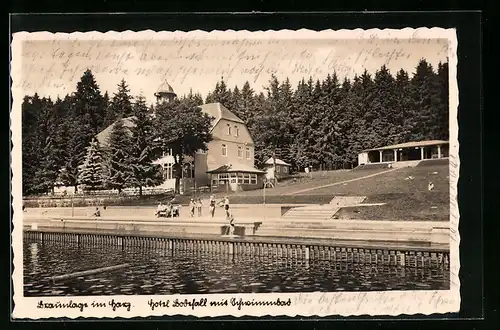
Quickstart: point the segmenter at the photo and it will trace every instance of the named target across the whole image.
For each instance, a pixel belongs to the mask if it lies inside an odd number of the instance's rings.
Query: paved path
[[[283,194],[284,195],[294,195],[303,193],[319,189],[340,185],[345,183],[352,182],[365,179],[376,176],[388,173],[396,170],[398,170],[394,168],[389,170],[368,175],[361,177],[356,178],[338,182],[333,183],[314,187],[300,190]]]

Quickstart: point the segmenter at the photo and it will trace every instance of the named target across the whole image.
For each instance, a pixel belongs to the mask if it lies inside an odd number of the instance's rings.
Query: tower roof
[[[171,94],[176,95],[176,94],[173,89],[166,80],[159,86],[159,87],[155,95],[167,94]]]

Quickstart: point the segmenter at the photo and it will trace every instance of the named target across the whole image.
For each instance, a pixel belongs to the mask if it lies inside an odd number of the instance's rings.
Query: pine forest
[[[412,74],[402,69],[391,73],[384,65],[374,73],[365,72],[350,79],[339,79],[334,71],[321,81],[306,77],[293,87],[288,78],[272,76],[262,92],[255,92],[254,86],[247,82],[241,86],[228,86],[223,78],[216,82],[214,88],[205,96],[191,92],[178,98],[173,105],[147,105],[144,95],[131,95],[127,82],[123,79],[112,96],[102,92],[92,72],[88,70],[84,72],[73,93],[54,100],[37,94],[24,97],[22,108],[22,165],[23,195],[31,195],[51,192],[58,185],[81,187],[86,190],[107,189],[123,189],[130,186],[139,187],[158,184],[161,180],[160,169],[151,163],[164,146],[158,141],[166,141],[179,150],[178,154],[193,154],[194,149],[204,149],[210,140],[210,120],[197,106],[203,103],[220,102],[246,123],[255,143],[255,162],[257,167],[273,155],[291,164],[296,172],[308,167],[318,170],[350,169],[356,166],[358,153],[364,149],[411,141],[448,139],[448,63],[440,63],[434,68],[426,60],[419,60]],[[118,120],[133,116],[135,125],[132,129],[121,124],[114,125],[107,149],[101,146],[94,136]],[[152,112],[158,112],[159,118],[170,118],[169,125],[156,125]],[[181,134],[190,135],[177,138],[177,145],[171,136]],[[176,134],[170,134],[165,127]]]

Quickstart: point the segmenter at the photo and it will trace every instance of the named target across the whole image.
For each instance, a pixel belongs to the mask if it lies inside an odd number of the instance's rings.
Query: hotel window
[[[171,149],[167,149],[163,151],[163,157],[167,156],[171,156],[172,154]]]
[[[237,174],[235,173],[231,173],[230,176],[231,180],[230,178],[230,183],[237,183]]]
[[[250,159],[251,157],[250,153],[250,149],[248,146],[246,149],[246,159]]]
[[[230,124],[227,124],[227,134],[230,135],[231,135],[231,128]]]
[[[218,174],[218,183],[219,185],[223,185],[226,184],[226,183],[229,179],[229,174],[227,173],[220,173],[222,174]]]
[[[288,172],[288,168],[286,167],[287,166],[283,167],[283,172],[286,173]]]
[[[238,149],[238,158],[242,158],[243,156],[243,152],[242,147],[239,146]]]
[[[246,184],[250,184],[250,174],[244,174],[243,179],[243,183]]]
[[[251,174],[251,184],[255,184],[253,185],[257,184],[257,175],[255,174]]]
[[[222,154],[223,156],[227,156],[227,146],[226,144],[222,144]]]
[[[165,180],[168,180],[173,178],[173,173],[172,164],[170,163],[166,163],[168,164],[164,164],[164,171],[163,176]]]
[[[239,137],[239,129],[236,125],[234,128],[235,132],[234,135],[235,133],[235,137]]]

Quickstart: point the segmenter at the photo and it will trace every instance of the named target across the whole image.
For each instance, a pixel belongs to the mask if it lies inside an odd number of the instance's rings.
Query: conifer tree
[[[225,106],[226,107],[230,107],[231,105],[232,94],[230,89],[228,89],[227,85],[222,77],[221,79],[218,83],[217,81],[214,91],[208,94],[206,99],[206,103],[211,103],[218,102]]]
[[[84,161],[80,168],[78,179],[79,184],[83,186],[85,190],[89,191],[103,188],[103,178],[104,174],[103,163],[102,155],[100,145],[98,140],[94,138],[89,145],[86,150],[85,160]]]
[[[254,90],[251,87],[248,81],[246,81],[243,86],[241,90],[240,97],[240,107],[239,112],[240,117],[247,125],[251,126],[253,118],[257,112],[256,108],[256,98]]]
[[[34,179],[37,168],[37,164],[41,161],[40,160],[38,130],[37,131],[38,123],[38,119],[41,107],[41,101],[37,93],[32,96],[25,96],[22,105],[22,177],[23,183],[22,185],[24,194],[32,194],[36,192]]]
[[[77,89],[74,95],[74,115],[76,119],[86,120],[85,124],[90,126],[92,135],[89,138],[89,143],[91,138],[103,129],[105,110],[104,100],[93,74],[90,70],[86,70],[77,85]]]
[[[54,105],[50,99],[45,100],[40,114],[43,118],[39,123],[39,132],[44,133],[40,140],[39,151],[41,156],[41,160],[36,171],[34,181],[35,179],[38,191],[45,192],[54,191],[54,187],[58,182],[60,172],[64,165],[66,154],[68,135],[65,128],[67,110],[63,101],[59,97]]]
[[[380,69],[376,71],[374,79],[373,94],[373,101],[371,104],[371,111],[375,117],[372,122],[373,136],[374,140],[373,145],[383,146],[395,143],[397,141],[400,128],[394,121],[396,115],[397,103],[395,92],[395,79],[384,64]]]
[[[129,179],[130,185],[139,189],[139,195],[142,196],[143,187],[156,186],[163,182],[161,167],[152,163],[155,157],[155,151],[153,145],[154,136],[153,127],[153,123],[151,119],[151,115],[148,110],[145,97],[142,94],[137,97],[133,106],[134,115],[132,119],[133,124],[130,128],[130,147],[129,151],[131,175]]]
[[[131,143],[130,132],[124,124],[122,119],[118,117],[118,120],[114,123],[108,140],[107,161],[107,167],[106,184],[112,189],[117,189],[120,194],[130,181],[130,177],[132,176],[132,169],[130,161],[131,159],[129,152]]]
[[[422,59],[418,64],[414,75],[411,80],[413,109],[415,124],[412,131],[412,140],[418,141],[420,140],[435,139],[438,134],[436,130],[436,124],[438,121],[438,115],[440,106],[440,91],[438,78],[430,64],[426,60]]]
[[[396,107],[394,115],[393,122],[396,127],[398,133],[393,142],[398,143],[408,142],[411,138],[411,134],[415,120],[414,113],[412,110],[411,93],[411,89],[409,75],[405,70],[401,69],[397,73],[395,81],[395,87]]]
[[[120,118],[125,118],[129,117],[133,115],[132,102],[132,96],[129,94],[130,90],[125,80],[123,78],[118,85],[117,92],[114,94],[110,103],[110,111],[111,123]]]

